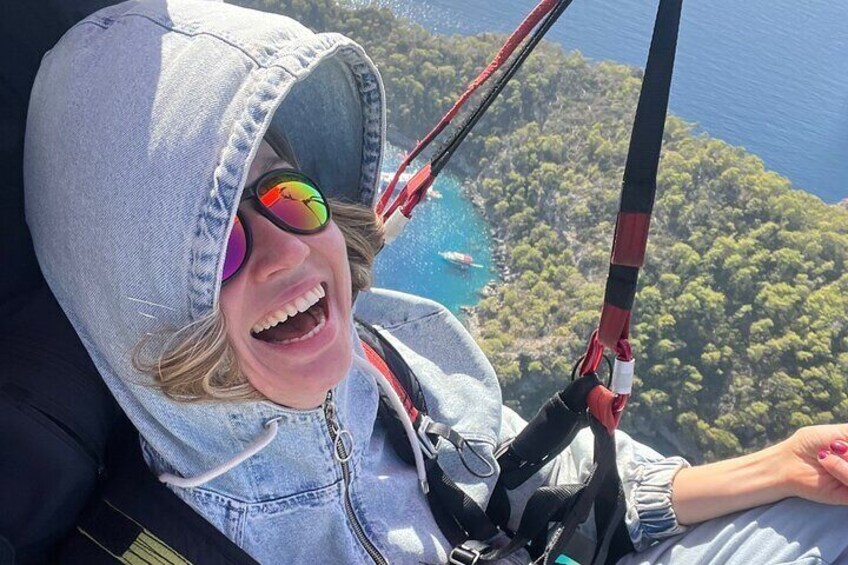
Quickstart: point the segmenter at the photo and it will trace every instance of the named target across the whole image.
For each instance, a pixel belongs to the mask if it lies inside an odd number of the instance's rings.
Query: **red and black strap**
[[[398,209],[408,219],[415,206],[424,199],[427,191],[443,168],[447,165],[456,150],[548,31],[573,0],[542,0],[510,36],[489,64],[467,88],[454,105],[404,159],[376,205],[376,212],[387,222]],[[404,184],[397,196],[389,203],[401,176],[415,158],[441,134],[457,115],[475,91],[489,80],[501,68],[505,69],[466,119],[438,150],[435,155]],[[518,54],[510,62],[510,56],[525,42]],[[531,39],[525,41],[529,34]]]
[[[629,342],[630,319],[638,282],[639,270],[644,262],[651,217],[655,199],[657,184],[656,180],[676,50],[682,0],[661,0],[659,6],[647,63],[633,127],[623,179],[620,206],[613,240],[608,278],[606,283],[604,303],[598,328],[592,335],[580,368],[580,376],[596,373],[605,348],[612,350],[619,361],[632,362],[632,354]],[[590,412],[611,432],[617,427],[627,400],[628,394],[616,394],[605,387],[596,387],[589,395]]]

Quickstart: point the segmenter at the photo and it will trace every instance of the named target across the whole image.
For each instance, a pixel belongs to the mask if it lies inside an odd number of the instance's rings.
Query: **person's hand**
[[[785,455],[785,464],[781,464],[779,471],[785,479],[791,495],[826,504],[848,504],[848,423],[839,425],[822,425],[801,428],[789,438],[777,446]]]

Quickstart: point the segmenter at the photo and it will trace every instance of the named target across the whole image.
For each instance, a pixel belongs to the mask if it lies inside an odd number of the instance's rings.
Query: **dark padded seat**
[[[0,279],[0,563],[24,563],[52,561],[51,550],[74,524],[83,505],[97,486],[107,455],[107,442],[118,430],[127,431],[127,421],[102,382],[73,329],[43,282],[24,220],[22,160],[27,107],[30,91],[42,56],[73,23],[104,6],[115,3],[107,0],[13,0],[0,3],[0,117],[0,263],[3,267]]]
[[[105,474],[108,442],[117,440],[119,430],[132,432],[128,422],[99,376],[73,329],[45,285],[18,298],[15,310],[0,320],[0,491],[0,533],[8,546],[14,547],[18,563],[41,562],[49,559],[50,553],[76,523],[81,511]]]

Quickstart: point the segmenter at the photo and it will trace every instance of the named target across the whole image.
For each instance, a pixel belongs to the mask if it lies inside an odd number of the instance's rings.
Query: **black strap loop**
[[[432,420],[428,420],[423,431],[427,434],[435,437],[434,444],[439,438],[443,438],[454,446],[458,453],[463,466],[473,475],[483,479],[491,477],[496,471],[494,467],[473,445],[471,441],[467,440],[449,426]],[[483,470],[475,470],[469,461],[469,452],[479,462],[474,465],[479,467],[482,463]]]
[[[498,534],[498,530],[484,510],[446,474],[437,459],[427,459],[424,463],[430,490],[433,496],[430,500],[437,500],[439,505],[450,515],[458,526],[467,535],[458,542],[446,537],[456,546],[468,539],[486,541]],[[456,528],[450,528],[452,532],[452,537],[456,537]]]
[[[574,381],[562,392],[554,395],[520,433],[497,458],[502,472],[499,479],[507,489],[514,490],[571,443],[576,435],[586,424],[586,399],[590,390],[601,383],[596,377],[588,376]]]

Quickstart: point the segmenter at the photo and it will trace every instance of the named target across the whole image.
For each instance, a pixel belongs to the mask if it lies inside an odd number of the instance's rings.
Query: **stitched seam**
[[[240,499],[233,496],[222,494],[216,491],[198,487],[189,490],[193,491],[194,498],[206,500],[210,499],[215,499],[219,502],[231,502],[242,506],[245,511],[247,511],[254,507],[262,507],[263,505],[285,503],[290,499],[323,491],[330,490],[344,481],[340,478],[326,485],[317,487],[278,497],[265,500],[259,500],[249,501]]]
[[[121,15],[117,18],[97,21],[93,20],[88,20],[79,23],[91,23],[106,30],[112,24],[122,19],[129,17],[136,17],[144,19],[168,31],[174,32],[188,37],[207,36],[218,40],[236,49],[253,62],[260,67],[264,66],[253,56],[246,51],[245,48],[222,36],[206,31],[197,31],[193,32],[186,30],[168,26],[159,21],[144,14],[130,12]],[[107,21],[109,25],[104,25]]]
[[[73,25],[70,29],[74,29],[81,26],[86,24],[90,24],[103,29],[108,29],[109,25],[104,24],[100,21],[88,20],[84,20]]]
[[[385,330],[390,330],[399,328],[409,324],[424,320],[436,316],[442,315],[445,312],[442,310],[435,310],[435,311],[428,313],[416,318],[405,320],[396,324],[388,325],[382,325],[381,327]]]

